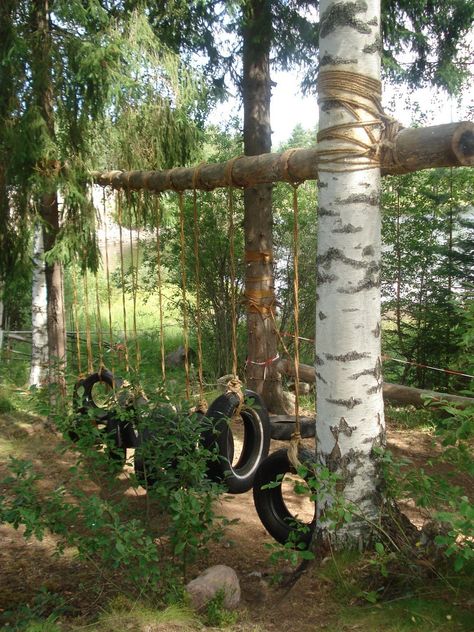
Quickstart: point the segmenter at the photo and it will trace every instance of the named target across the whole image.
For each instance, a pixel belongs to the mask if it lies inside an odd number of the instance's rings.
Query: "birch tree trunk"
[[[43,230],[41,224],[37,223],[35,227],[33,251],[32,305],[32,340],[31,363],[29,381],[29,385],[39,387],[44,385],[47,377],[48,355],[48,333],[47,292],[45,268],[43,257],[44,252],[43,235]]]
[[[54,145],[56,139],[55,132],[54,97],[52,79],[53,74],[52,63],[52,47],[50,27],[50,0],[32,0],[31,25],[34,36],[32,42],[32,50],[35,62],[32,66],[32,76],[33,96],[42,118],[48,141],[45,145],[45,152],[49,144]],[[45,265],[48,307],[49,382],[59,386],[60,394],[65,395],[66,339],[63,288],[63,275],[62,266],[59,261],[49,261]],[[57,174],[58,162],[45,154],[40,171],[42,175],[42,190],[39,201],[39,213],[43,221],[43,240],[45,253],[49,252],[55,245],[60,226],[60,220],[57,193]]]
[[[341,154],[328,154],[330,162],[321,166],[319,178],[318,242],[317,252],[316,363],[317,414],[316,435],[318,462],[340,476],[338,487],[357,513],[353,521],[338,528],[336,533],[330,532],[325,514],[332,501],[329,495],[318,500],[316,538],[331,539],[337,548],[365,545],[369,538],[368,521],[376,520],[380,512],[379,486],[380,482],[379,464],[374,449],[385,444],[385,430],[382,391],[380,297],[381,222],[380,217],[380,168],[366,168],[367,157],[335,158]],[[319,148],[326,150],[340,150],[345,155],[358,146],[344,137],[353,137],[370,146],[380,135],[380,126],[373,123],[375,116],[357,102],[374,107],[364,96],[350,93],[352,84],[334,88],[338,96],[330,89],[321,90],[323,75],[339,80],[343,71],[380,81],[380,0],[367,0],[361,2],[321,0],[320,9]],[[327,129],[342,125],[332,138]],[[373,121],[365,127],[355,122],[358,116],[361,121]]]

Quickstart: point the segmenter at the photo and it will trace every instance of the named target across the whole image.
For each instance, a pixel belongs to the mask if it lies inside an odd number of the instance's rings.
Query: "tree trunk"
[[[39,387],[44,385],[46,381],[46,374],[48,363],[48,308],[46,281],[44,258],[43,233],[41,225],[38,222],[35,227],[33,251],[32,307],[32,336],[31,365],[30,370],[29,385]]]
[[[32,79],[34,98],[43,119],[44,131],[50,146],[55,145],[55,135],[51,59],[51,36],[49,28],[49,0],[33,0],[32,25],[35,37],[32,44],[35,62],[32,66]],[[48,308],[49,381],[58,384],[63,392],[65,387],[66,334],[63,298],[62,265],[57,261],[47,262],[45,267]],[[45,253],[49,252],[55,244],[59,231],[60,221],[56,185],[58,162],[50,157],[51,149],[45,144],[45,154],[37,168],[42,177],[42,193],[39,200],[39,213],[43,221],[43,240]]]
[[[385,431],[382,386],[380,291],[381,237],[380,196],[380,168],[367,164],[367,156],[340,159],[340,154],[328,154],[330,160],[319,173],[318,242],[317,252],[316,363],[317,420],[316,439],[318,463],[339,477],[338,488],[356,513],[352,522],[341,525],[336,531],[328,526],[326,515],[333,500],[330,494],[321,496],[318,502],[316,538],[330,539],[337,548],[365,546],[370,538],[369,522],[378,520],[381,508],[379,461],[373,449],[385,445]],[[381,125],[374,125],[374,103],[370,96],[376,93],[375,82],[380,80],[380,1],[376,0],[358,3],[342,0],[336,4],[323,0],[320,6],[319,138],[321,150],[338,150],[347,156],[356,146],[347,137],[352,137],[369,146],[380,137]],[[357,78],[342,82],[345,73],[357,73],[360,82],[366,84],[368,79],[375,80],[372,94],[369,88],[359,95],[352,90]],[[330,128],[343,125],[331,137]],[[322,83],[334,79],[333,86]],[[373,121],[364,127],[360,122]]]
[[[272,185],[262,184],[244,189],[245,277],[245,294],[247,302],[247,330],[248,352],[246,383],[248,388],[262,395],[268,408],[275,413],[285,413],[282,397],[281,375],[275,370],[274,363],[277,357],[277,337],[273,318],[275,306],[273,259]],[[243,45],[243,67],[242,90],[244,113],[244,153],[250,156],[271,152],[270,104],[271,98],[270,56],[272,25],[270,0],[249,0],[244,4]]]

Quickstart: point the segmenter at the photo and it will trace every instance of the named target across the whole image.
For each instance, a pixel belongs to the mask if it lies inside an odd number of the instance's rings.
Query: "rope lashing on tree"
[[[393,161],[397,161],[396,151],[394,141],[402,126],[392,118],[384,113],[381,103],[381,82],[372,78],[352,72],[340,70],[320,71],[318,79],[318,104],[338,102],[355,120],[339,124],[320,131],[317,136],[318,144],[325,141],[338,140],[346,145],[328,149],[318,147],[317,156],[319,171],[342,172],[364,169],[380,168],[382,161],[382,151],[391,151]],[[372,120],[363,120],[359,114],[360,109],[374,117]],[[358,137],[355,133],[357,129],[365,131],[365,138]],[[339,162],[342,167],[336,167]]]

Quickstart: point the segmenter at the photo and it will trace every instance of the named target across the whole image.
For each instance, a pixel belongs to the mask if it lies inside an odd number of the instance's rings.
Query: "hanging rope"
[[[165,353],[164,336],[163,305],[161,266],[161,240],[160,229],[161,219],[160,198],[158,195],[155,199],[157,200],[155,207],[156,246],[157,266],[157,282],[158,286],[159,308],[160,332],[161,371],[162,373],[163,385],[166,381]]]
[[[122,195],[120,190],[117,195],[117,206],[119,230],[120,261],[122,293],[123,323],[124,339],[124,346],[123,344],[125,359],[125,366],[127,373],[129,370],[129,355],[128,350],[127,327],[126,299],[125,294],[125,279],[124,266],[123,243],[122,220]]]
[[[103,351],[103,339],[101,317],[100,303],[98,283],[98,276],[96,271],[95,275],[95,287],[96,309],[96,323],[97,337],[99,358],[99,362],[100,370],[105,366],[104,362]]]
[[[93,372],[93,358],[92,347],[91,334],[89,312],[89,298],[88,289],[87,272],[87,268],[83,274],[84,303],[85,314],[86,334],[87,361],[88,370],[89,374]]]
[[[73,263],[72,269],[72,273],[71,278],[72,278],[73,300],[73,319],[75,330],[75,335],[77,355],[78,372],[80,376],[82,374],[81,353],[81,346],[79,325],[78,310],[78,303],[77,280],[75,266]]]
[[[181,265],[182,289],[183,313],[183,332],[185,356],[184,359],[186,383],[186,397],[189,402],[190,398],[190,378],[189,355],[189,342],[188,319],[187,307],[186,284],[185,251],[185,239],[184,204],[184,196],[182,192],[178,192],[180,226],[180,243],[181,251],[180,255]]]
[[[197,210],[197,194],[196,187],[199,177],[199,167],[194,171],[193,182],[193,195],[194,245],[195,270],[196,284],[196,314],[197,336],[198,375],[199,391],[199,401],[196,409],[204,413],[207,409],[207,403],[204,396],[203,375],[202,333],[201,320],[202,322],[200,282],[200,275],[199,239],[200,237],[199,220]]]
[[[293,229],[293,265],[294,269],[293,278],[293,288],[294,346],[295,395],[295,429],[292,435],[288,449],[288,457],[291,464],[297,469],[300,464],[298,453],[302,441],[301,436],[301,430],[299,400],[299,221],[298,188],[302,183],[293,179],[289,171],[289,160],[296,149],[290,149],[283,153],[281,157],[285,179],[292,185]],[[281,341],[285,349],[281,336],[279,335]]]
[[[239,405],[234,412],[233,418],[240,418],[240,412],[244,402],[244,395],[241,382],[238,376],[238,357],[237,334],[237,303],[236,280],[235,247],[234,199],[232,181],[232,172],[235,162],[241,157],[239,156],[231,160],[227,166],[226,173],[226,179],[228,187],[228,210],[229,242],[230,266],[231,300],[231,334],[232,356],[232,378],[227,384],[227,392],[234,392],[239,398]]]
[[[133,238],[131,193],[128,192],[129,222],[129,238],[130,248],[131,270],[132,300],[133,309],[132,310],[133,320],[132,318],[134,340],[135,344],[135,369],[138,373],[141,359],[137,328],[137,302],[138,280],[138,267],[139,245],[138,212],[138,207],[140,199],[140,193],[136,194],[138,195],[135,211],[135,220],[137,227],[137,243],[136,254],[135,258],[133,252],[134,247]]]
[[[109,337],[110,351],[115,350],[114,344],[112,322],[111,295],[109,260],[108,245],[108,219],[106,213],[106,201],[105,188],[103,194],[103,221],[104,231],[106,275],[107,293],[108,315]],[[114,375],[114,357],[111,353],[111,360],[112,372]]]

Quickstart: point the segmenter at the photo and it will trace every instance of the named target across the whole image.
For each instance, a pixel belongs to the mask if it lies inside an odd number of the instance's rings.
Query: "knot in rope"
[[[227,383],[226,394],[235,394],[239,399],[239,403],[234,412],[232,416],[232,420],[239,418],[245,400],[244,393],[242,389],[242,383],[237,375],[233,375],[231,379]]]

